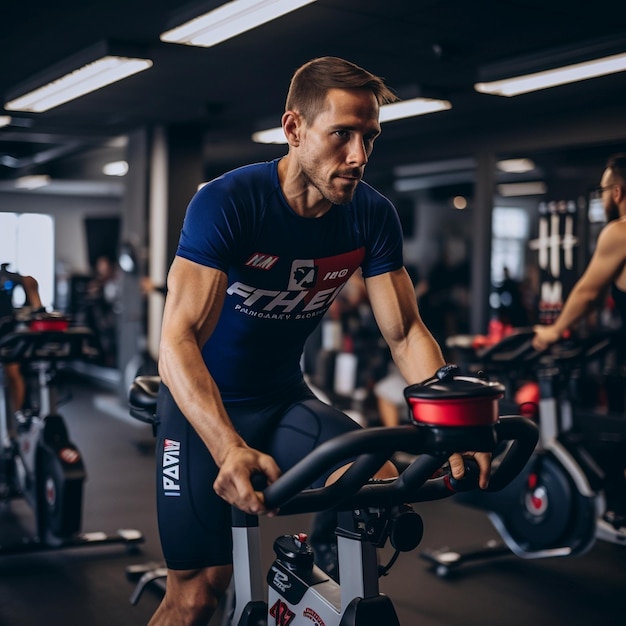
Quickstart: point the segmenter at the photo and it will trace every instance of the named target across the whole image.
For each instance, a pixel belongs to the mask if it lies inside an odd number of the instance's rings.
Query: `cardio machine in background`
[[[95,545],[109,543],[123,543],[130,549],[143,541],[142,533],[134,529],[123,529],[113,536],[101,532],[81,533],[82,517],[83,486],[86,476],[82,455],[69,436],[65,420],[58,410],[58,371],[72,361],[83,360],[92,361],[99,357],[99,348],[92,331],[83,327],[71,327],[67,317],[53,313],[38,313],[16,330],[0,338],[0,380],[3,374],[2,363],[19,363],[25,375],[31,413],[17,421],[8,411],[8,401],[4,379],[0,381],[0,501],[8,503],[17,498],[23,498],[32,510],[35,520],[35,536],[25,537],[14,543],[6,543],[0,536],[0,555],[42,550]]]
[[[580,391],[584,386],[585,373],[591,364],[601,362],[614,346],[613,336],[604,334],[570,338],[554,345],[550,350],[540,353],[534,351],[531,344],[533,333],[531,329],[521,329],[473,355],[474,367],[497,379],[508,381],[508,388],[515,390],[515,380],[535,389],[536,395],[527,414],[534,414],[539,426],[539,444],[524,470],[507,488],[496,494],[475,492],[458,496],[456,502],[486,511],[500,538],[478,547],[454,548],[447,547],[426,551],[421,555],[431,563],[439,576],[446,576],[464,564],[513,554],[524,559],[576,556],[588,551],[597,539],[626,546],[626,526],[607,520],[606,488],[612,478],[602,467],[602,456],[609,448],[626,450],[626,415],[598,415],[580,406]],[[508,410],[526,412],[514,406],[515,393],[503,401]],[[624,484],[624,467],[612,470],[622,472],[621,480]]]
[[[493,469],[489,490],[502,489],[524,467],[537,442],[537,429],[531,421],[521,417],[498,418],[497,402],[503,393],[503,385],[458,375],[458,369],[448,365],[429,381],[408,387],[405,392],[413,423],[396,427],[374,427],[342,435],[319,446],[264,491],[265,502],[282,516],[335,509],[339,518],[337,532],[340,585],[314,565],[314,555],[305,533],[278,536],[274,543],[275,559],[266,573],[261,566],[259,519],[232,509],[234,575],[231,596],[222,620],[223,626],[258,626],[270,624],[345,626],[399,626],[399,622],[391,600],[379,592],[379,576],[386,574],[400,553],[415,549],[422,539],[423,521],[410,504],[440,499],[477,488],[478,468],[468,461],[466,478],[456,482],[443,468],[451,452],[501,450]],[[154,425],[158,377],[138,377],[130,391],[131,415]],[[396,480],[373,481],[369,478],[399,450],[416,456]],[[147,584],[164,590],[165,567],[145,567],[130,601],[136,603]],[[338,464],[356,458],[354,464],[335,484],[319,489],[307,487]],[[379,567],[377,551],[389,541],[396,552],[385,567]],[[141,574],[142,567],[127,570],[129,574]]]

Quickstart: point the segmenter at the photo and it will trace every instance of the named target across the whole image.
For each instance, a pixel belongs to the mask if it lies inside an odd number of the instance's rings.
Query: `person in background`
[[[404,398],[404,390],[407,384],[395,365],[390,363],[388,374],[374,384],[373,389],[380,421],[382,426],[398,426],[401,422],[401,416],[407,411],[406,402]]]
[[[17,321],[13,295],[16,288],[20,287],[25,291],[26,305],[35,311],[43,308],[36,279],[28,275],[23,276],[18,273],[10,272],[6,269],[9,264],[3,263],[0,267],[0,338],[15,329]],[[12,411],[15,415],[17,422],[25,420],[23,412],[26,395],[26,387],[19,363],[5,363],[3,367],[7,382],[8,396]]]
[[[601,306],[609,289],[616,309],[621,318],[621,330],[616,345],[619,359],[623,367],[626,356],[626,153],[618,153],[608,159],[598,190],[603,202],[607,223],[599,234],[594,252],[586,269],[571,291],[560,314],[552,325],[534,325],[533,347],[537,350],[545,350],[560,339],[566,331],[585,316]],[[625,476],[626,452],[622,448],[604,452],[600,460],[607,477],[606,491],[607,511],[605,518],[617,527],[626,525],[626,480]]]
[[[533,347],[537,350],[544,350],[560,339],[565,331],[569,329],[582,318],[601,305],[608,290],[610,289],[617,309],[620,313],[623,326],[626,321],[626,153],[613,155],[609,158],[598,189],[603,202],[607,223],[599,234],[595,250],[585,271],[571,291],[557,319],[550,325],[534,325]]]
[[[159,293],[162,295],[166,295],[167,291],[166,286],[157,284],[148,276],[143,276],[140,281],[140,286],[142,293],[142,295],[147,296],[153,293]]]
[[[360,427],[350,417],[319,400],[305,384],[300,364],[304,343],[349,277],[360,267],[373,311],[395,361],[407,382],[423,381],[444,364],[441,350],[420,318],[411,281],[403,265],[401,228],[397,212],[390,202],[361,179],[380,130],[379,107],[397,99],[380,78],[343,59],[322,56],[298,68],[290,84],[282,126],[289,145],[287,155],[272,161],[245,166],[214,179],[198,191],[188,206],[176,255],[169,270],[159,356],[160,388],[157,406],[157,505],[161,543],[168,569],[166,593],[149,626],[207,624],[232,574],[231,505],[249,514],[271,514],[250,481],[253,474],[263,474],[270,483],[324,440]],[[491,455],[478,454],[482,488],[487,484]],[[453,474],[460,478],[464,472],[461,454],[450,458]],[[314,487],[331,481],[345,469],[340,465]],[[397,470],[388,462],[377,476],[395,476]],[[176,474],[168,462],[177,458]]]
[[[529,321],[527,314],[520,282],[512,278],[509,269],[506,265],[503,269],[503,279],[496,289],[499,299],[498,318],[502,323],[510,325],[514,328],[520,328],[528,325]]]
[[[117,326],[116,317],[118,312],[120,284],[117,265],[108,257],[102,254],[96,259],[93,278],[88,282],[86,290],[87,318],[87,324],[96,332],[102,348],[105,366],[117,367]]]

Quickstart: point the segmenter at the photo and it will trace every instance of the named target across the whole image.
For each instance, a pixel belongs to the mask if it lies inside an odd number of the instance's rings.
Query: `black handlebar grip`
[[[479,482],[479,467],[476,461],[468,458],[469,459],[464,459],[465,472],[463,478],[457,479],[450,474],[449,480],[450,488],[456,493],[468,491],[478,488]]]
[[[502,418],[495,425],[498,442],[511,442],[510,448],[502,458],[498,465],[493,468],[488,487],[486,491],[492,492],[501,490],[509,484],[522,470],[530,458],[538,442],[539,432],[535,423],[525,418],[514,416]]]

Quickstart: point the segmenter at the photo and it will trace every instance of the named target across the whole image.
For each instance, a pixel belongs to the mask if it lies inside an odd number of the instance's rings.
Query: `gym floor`
[[[118,528],[137,528],[146,537],[136,553],[129,553],[125,546],[113,544],[93,547],[0,556],[0,626],[145,626],[160,601],[157,594],[147,589],[135,607],[128,601],[135,585],[126,578],[125,567],[152,561],[159,563],[161,558],[154,510],[153,475],[153,442],[150,427],[125,416],[127,412],[112,393],[81,379],[71,382],[72,398],[61,409],[72,437],[83,454],[88,474],[84,497],[83,530],[115,533]],[[421,546],[413,552],[401,555],[387,577],[381,580],[381,589],[392,598],[402,626],[529,626],[556,625],[581,626],[623,626],[626,622],[626,547],[598,543],[585,555],[573,558],[531,561],[510,557],[465,566],[446,579],[438,578],[420,554],[423,549],[447,546],[478,546],[496,536],[485,514],[447,501],[422,504],[417,509],[424,519],[425,531]],[[4,545],[19,535],[20,529],[32,527],[29,511],[21,500],[0,507],[0,543]],[[309,516],[262,520],[262,530],[270,547],[275,535],[309,530]],[[386,547],[381,560],[385,562],[391,553]],[[269,564],[270,554],[263,555]]]

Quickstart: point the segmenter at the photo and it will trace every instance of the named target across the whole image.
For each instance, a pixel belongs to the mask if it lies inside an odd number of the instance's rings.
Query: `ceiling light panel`
[[[50,176],[46,175],[28,175],[17,178],[15,181],[15,187],[19,189],[33,190],[50,184]]]
[[[479,68],[478,82],[473,86],[478,92],[509,97],[614,73],[626,70],[626,41],[622,35],[578,42],[576,45],[541,50],[534,53],[490,63]]]
[[[553,69],[491,82],[476,83],[475,88],[478,92],[509,97],[544,89],[625,71],[626,67],[626,53]]]
[[[524,173],[529,172],[535,169],[535,164],[530,158],[514,158],[512,159],[504,159],[497,162],[496,165],[500,171],[508,173]]]
[[[407,118],[445,110],[449,110],[453,107],[449,101],[429,98],[412,98],[414,99],[405,100],[381,106],[379,119],[381,123],[384,122]]]
[[[311,3],[316,0],[233,0],[205,14],[199,16],[161,34],[160,39],[165,42],[204,47],[210,47],[275,19]]]
[[[500,196],[505,197],[513,197],[539,195],[545,195],[547,192],[547,185],[542,181],[527,181],[529,182],[511,183],[503,183],[497,185],[497,190]]]
[[[256,132],[252,135],[252,139],[255,143],[272,144],[286,144],[287,140],[282,127],[282,126]]]
[[[116,51],[117,46],[111,47],[104,42],[86,50],[38,75],[9,91],[5,105],[6,110],[40,113],[48,110],[142,71],[152,67],[152,61],[144,57]]]
[[[122,160],[118,161],[114,161],[106,163],[103,167],[103,174],[110,176],[125,176],[129,170],[129,166],[127,161]]]

